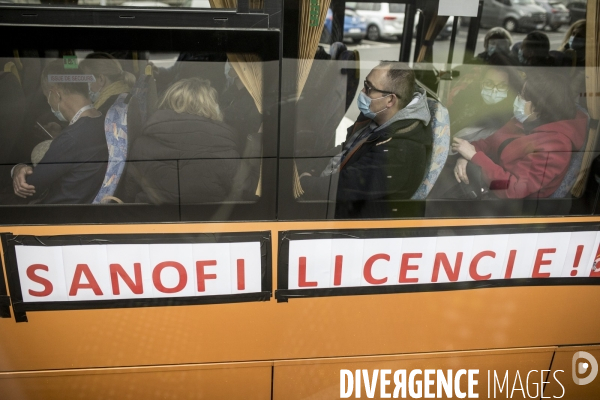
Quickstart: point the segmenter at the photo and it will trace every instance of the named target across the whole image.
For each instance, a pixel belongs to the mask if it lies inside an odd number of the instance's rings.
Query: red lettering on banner
[[[77,264],[69,293],[69,296],[76,296],[79,289],[92,289],[95,295],[99,296],[103,295],[103,294],[88,265],[86,264]],[[81,277],[83,273],[88,283],[81,283]]]
[[[440,264],[442,264],[449,280],[449,281],[454,282],[458,280],[461,264],[463,256],[463,252],[458,252],[456,258],[456,262],[453,270],[445,253],[436,253],[432,277],[432,282],[437,282],[440,268]]]
[[[198,291],[203,292],[206,290],[205,285],[205,281],[209,279],[216,279],[216,274],[206,274],[204,270],[204,266],[217,266],[217,260],[202,260],[196,262],[197,280]],[[239,275],[239,259],[238,261],[238,277]]]
[[[372,275],[372,268],[375,261],[379,260],[383,260],[390,261],[390,256],[384,253],[380,253],[372,256],[366,261],[363,272],[364,279],[371,284],[383,284],[387,282],[387,277],[379,279],[374,278]]]
[[[299,287],[316,287],[318,282],[314,281],[307,281],[306,278],[306,257],[299,257],[298,284]]]
[[[240,290],[245,290],[245,260],[243,259],[238,259],[237,262],[237,289]]]
[[[514,266],[514,264],[516,257],[517,250],[512,250],[510,251],[506,269],[504,279],[511,279]]]
[[[143,294],[143,286],[141,270],[141,263],[134,263],[134,271],[135,283],[120,264],[111,264],[109,265],[113,294],[118,295],[120,294],[120,289],[118,279],[119,281],[119,275],[123,281],[129,288],[134,294]]]
[[[154,268],[152,276],[154,287],[159,291],[163,293],[176,293],[182,290],[186,287],[187,281],[187,273],[183,265],[177,262],[173,261],[166,261],[161,263],[160,263]],[[179,277],[179,281],[177,285],[172,288],[168,288],[163,285],[161,279],[161,273],[163,269],[168,267],[172,267],[176,269],[178,273]]]
[[[488,257],[495,258],[496,253],[492,251],[482,251],[475,256],[472,260],[470,264],[469,272],[471,277],[472,278],[477,281],[490,279],[492,275],[491,273],[486,275],[480,275],[477,271],[477,267],[480,260],[484,257]]]
[[[48,266],[41,264],[33,264],[27,268],[26,272],[27,276],[30,280],[45,287],[42,291],[36,291],[29,289],[28,291],[31,296],[39,297],[43,297],[48,296],[52,293],[53,289],[52,283],[48,280],[35,274],[37,270],[49,271]]]
[[[340,286],[341,284],[342,273],[343,257],[342,255],[336,255],[335,260],[334,279],[334,283],[333,281],[334,286]]]
[[[532,274],[532,278],[545,278],[550,277],[550,273],[546,272],[540,272],[540,267],[546,265],[550,265],[552,261],[550,260],[544,260],[543,258],[545,254],[551,254],[556,252],[556,248],[551,248],[549,249],[539,249],[537,253]]]
[[[418,265],[410,265],[409,263],[411,258],[422,258],[422,253],[406,253],[402,255],[399,279],[399,283],[417,283],[419,278],[407,278],[408,271],[418,270]]]

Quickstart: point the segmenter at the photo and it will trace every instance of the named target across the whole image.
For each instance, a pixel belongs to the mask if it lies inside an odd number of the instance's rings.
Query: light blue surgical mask
[[[491,43],[488,47],[487,52],[488,56],[492,56],[496,50],[496,45],[491,45]]]
[[[232,68],[231,65],[228,60],[225,63],[224,70],[224,74],[226,78],[227,82],[226,84],[226,88],[230,87],[234,82],[235,81],[235,77],[230,76],[230,72]]]
[[[523,123],[531,116],[531,112],[530,114],[525,114],[525,106],[527,102],[520,95],[515,98],[513,105],[514,118],[515,117],[519,122]]]
[[[507,92],[500,92],[495,88],[493,89],[482,89],[481,94],[482,97],[485,103],[489,105],[497,104],[498,103],[507,97]]]
[[[583,38],[572,36],[570,36],[568,43],[569,44],[569,48],[573,50],[581,50],[585,48],[585,41]]]
[[[521,48],[518,51],[518,62],[519,60],[520,64],[525,65],[526,63],[526,61],[523,55],[523,52]]]
[[[369,119],[373,119],[381,112],[385,111],[389,107],[386,107],[381,110],[377,112],[371,111],[370,107],[372,100],[377,100],[386,97],[390,96],[391,94],[386,95],[376,99],[372,99],[365,94],[365,93],[361,91],[358,97],[357,102],[359,110]]]
[[[67,120],[60,111],[60,104],[59,106],[60,100],[59,101],[58,105],[57,103],[58,110],[55,111],[50,103],[50,96],[52,92],[53,91],[51,91],[48,96],[47,102],[48,100],[48,105],[50,105],[52,113],[53,113],[58,120],[62,122],[66,122]]]
[[[101,91],[98,91],[96,92],[91,89],[91,83],[88,82],[88,96],[90,100],[94,103],[97,101],[100,96]]]

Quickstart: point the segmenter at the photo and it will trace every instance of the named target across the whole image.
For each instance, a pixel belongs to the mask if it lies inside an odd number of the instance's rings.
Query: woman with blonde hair
[[[93,103],[95,108],[100,111],[105,115],[120,94],[130,92],[136,80],[134,75],[128,72],[124,71],[118,60],[108,53],[96,52],[88,55],[80,64],[80,69],[86,74],[94,75],[95,81],[88,84],[89,94],[89,98]]]
[[[196,78],[190,78],[178,81],[168,88],[159,102],[159,109],[149,118],[140,137],[134,141],[131,152],[130,163],[125,182],[125,201],[159,204],[181,204],[223,202],[232,191],[232,183],[240,166],[240,157],[236,144],[236,134],[232,128],[222,122],[223,116],[219,108],[217,91],[211,85],[209,81]]]

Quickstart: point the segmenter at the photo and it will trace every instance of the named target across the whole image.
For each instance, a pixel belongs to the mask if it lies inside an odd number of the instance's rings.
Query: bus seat
[[[15,63],[11,61],[5,64],[4,68],[4,72],[13,74],[17,79],[18,83],[21,84],[21,80],[18,69]]]
[[[433,142],[431,158],[429,163],[429,167],[425,175],[422,183],[412,197],[413,200],[421,200],[425,199],[431,190],[439,176],[446,162],[448,156],[450,144],[450,124],[449,115],[447,109],[441,105],[441,103],[432,99],[428,99],[428,105],[432,118],[430,124],[433,137]]]
[[[586,130],[586,138],[582,147],[579,151],[575,152],[571,157],[567,171],[560,185],[557,189],[549,198],[563,198],[568,197],[571,190],[576,181],[580,171],[583,160],[590,127],[591,118],[587,110],[578,104],[576,108],[586,114],[588,119]]]
[[[108,111],[105,120],[105,134],[107,142],[109,155],[108,164],[103,183],[97,195],[93,201],[93,205],[105,202],[107,198],[111,198],[114,194],[116,190],[124,169],[127,158],[128,148],[128,129],[127,122],[129,93],[122,93]]]

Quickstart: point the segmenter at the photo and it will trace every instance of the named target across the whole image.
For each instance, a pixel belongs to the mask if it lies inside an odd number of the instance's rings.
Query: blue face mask
[[[55,111],[50,103],[50,96],[52,92],[50,92],[47,100],[49,105],[50,105],[52,113],[53,113],[58,120],[62,122],[66,122],[67,121],[66,119],[60,111],[59,104],[57,104],[58,110]]]
[[[519,49],[518,54],[518,59],[520,63],[520,64],[525,65],[526,63],[526,61],[523,55],[523,53],[522,49]]]
[[[513,106],[514,117],[520,122],[522,123],[526,121],[531,115],[532,114],[525,114],[525,106],[527,102],[519,95],[515,99]]]
[[[585,41],[583,38],[572,36],[570,36],[568,43],[570,49],[575,50],[580,50],[584,49],[585,45]]]
[[[98,91],[96,92],[91,89],[91,83],[88,82],[88,96],[90,100],[94,103],[97,101],[100,96],[101,91]]]
[[[372,99],[365,94],[365,93],[361,91],[358,97],[357,102],[359,110],[369,119],[373,119],[381,112],[386,111],[387,107],[377,112],[374,112],[370,110],[371,101],[381,99],[390,96],[391,94],[386,95],[376,99]]]
[[[226,78],[227,82],[226,86],[227,88],[231,86],[234,82],[235,81],[235,77],[230,76],[230,72],[232,68],[230,63],[227,61],[225,62],[224,70],[224,74]]]
[[[496,50],[496,45],[489,45],[487,50],[487,54],[490,56],[492,56]]]

